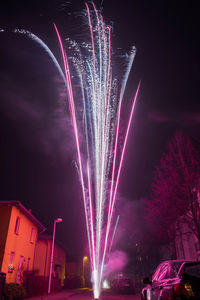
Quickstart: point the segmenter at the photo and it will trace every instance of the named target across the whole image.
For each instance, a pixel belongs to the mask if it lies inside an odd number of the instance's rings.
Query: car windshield
[[[200,263],[195,263],[191,264],[185,264],[183,272],[183,274],[187,276],[187,275],[189,276],[196,277],[200,278]]]

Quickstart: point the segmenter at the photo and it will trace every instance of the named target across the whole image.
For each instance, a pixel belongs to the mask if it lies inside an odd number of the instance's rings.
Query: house
[[[200,249],[199,247],[199,243],[193,231],[191,230],[186,222],[180,218],[179,219],[176,225],[176,234],[175,241],[176,253],[177,259],[181,259],[192,260],[192,261],[197,260],[199,255],[198,254]]]
[[[69,258],[71,257],[69,255],[68,260],[66,263],[66,276],[64,286],[67,289],[74,289],[82,287],[82,288],[87,287],[89,287],[91,283],[90,266],[89,260],[87,256],[85,256],[81,259],[78,260],[73,257]]]
[[[38,238],[35,255],[34,269],[35,269],[37,276],[42,277],[45,279],[49,278],[50,268],[51,259],[52,243],[52,236],[46,235],[39,235]],[[59,286],[63,287],[64,285],[65,276],[66,260],[66,254],[65,250],[62,246],[62,245],[55,241],[53,254],[52,271],[52,288],[56,281],[56,279],[59,284]]]
[[[23,283],[23,275],[24,271],[31,271],[33,270],[35,255],[35,248],[39,231],[40,232],[44,232],[45,228],[31,213],[31,211],[26,209],[19,201],[0,201],[0,272],[6,273],[6,283]]]

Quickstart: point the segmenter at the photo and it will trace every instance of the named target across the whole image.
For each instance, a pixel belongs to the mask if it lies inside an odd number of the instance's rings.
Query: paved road
[[[92,300],[94,299],[93,296],[92,292],[87,289],[78,289],[80,290],[76,290],[72,291],[68,290],[53,294],[50,295],[38,296],[25,299],[26,300]],[[99,299],[100,300],[140,300],[140,294],[128,294],[130,295],[122,294],[114,294],[110,292],[106,292],[108,293],[102,293]]]
[[[140,300],[140,294],[114,294],[108,293],[110,294],[102,294],[99,299],[100,300]],[[94,299],[92,293],[79,293],[81,294],[76,294],[70,295],[69,300],[92,300]]]

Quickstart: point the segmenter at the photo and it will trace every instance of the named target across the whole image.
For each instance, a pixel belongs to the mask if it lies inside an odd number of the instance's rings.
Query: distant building
[[[199,250],[200,250],[199,246],[199,242],[197,238],[190,228],[189,227],[187,223],[183,221],[182,222],[180,217],[179,219],[176,225],[177,225],[176,237],[175,241],[176,253],[177,259],[196,260],[198,259],[199,255]]]
[[[23,279],[23,275],[24,271],[32,271],[34,263],[35,255],[35,248],[38,236],[38,232],[43,232],[45,228],[31,213],[31,211],[29,211],[18,201],[0,201],[0,271],[6,273],[6,282],[11,283],[11,282],[22,283]]]
[[[73,261],[70,261],[66,263],[66,269],[67,273],[66,271],[67,277],[69,279],[74,278],[82,275],[80,269],[80,267],[78,263]]]
[[[37,271],[37,276],[43,276],[43,278],[45,278],[49,277],[50,268],[50,264],[52,245],[52,236],[46,235],[39,235],[38,238],[35,255],[34,269]],[[66,263],[66,253],[62,246],[56,241],[55,240],[54,249],[53,263],[52,270],[52,279],[59,279],[61,283],[61,286],[64,286],[65,275]]]
[[[200,244],[196,236],[193,231],[189,225],[190,223],[191,225],[191,219],[193,219],[193,216],[189,210],[187,214],[189,216],[189,220],[187,216],[185,216],[179,217],[177,221],[176,222],[176,236],[175,241],[176,255],[178,259],[195,260],[200,260]],[[192,206],[195,212],[196,211],[197,213],[197,223],[199,219],[200,203],[200,192],[198,188],[194,187],[192,190],[193,196],[195,200]]]
[[[69,258],[66,264],[66,276],[65,280],[64,287],[68,289],[74,289],[82,287],[90,287],[90,282],[91,284],[90,278],[91,280],[90,271],[90,266],[88,258],[86,259],[85,255],[81,260],[74,259],[69,257]]]

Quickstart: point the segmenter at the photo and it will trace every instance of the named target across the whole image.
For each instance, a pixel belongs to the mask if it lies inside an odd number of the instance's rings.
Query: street
[[[102,294],[99,299],[100,300],[140,300],[140,294],[120,294],[108,293],[106,294]],[[92,293],[79,293],[81,294],[77,294],[69,295],[71,296],[67,299],[74,300],[92,300],[94,299]]]
[[[62,292],[50,294],[50,295],[37,296],[25,299],[28,300],[94,300],[92,291],[87,289],[78,289],[76,290],[63,290]],[[140,293],[138,292],[135,294],[117,294],[110,291],[106,292],[102,292],[101,296],[100,296],[99,300],[140,300]]]

